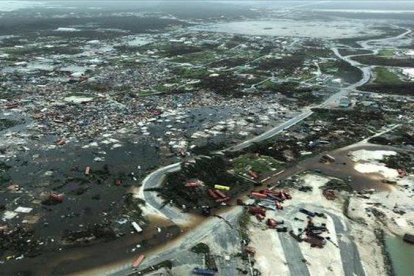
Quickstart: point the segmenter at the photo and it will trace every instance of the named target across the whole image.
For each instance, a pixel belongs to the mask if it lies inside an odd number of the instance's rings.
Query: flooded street
[[[261,21],[246,21],[222,23],[193,27],[194,30],[202,31],[223,32],[239,34],[252,35],[277,36],[282,37],[306,37],[332,39],[363,36],[367,31],[367,26],[361,22],[360,24],[355,24],[355,22],[338,21],[331,23],[316,20],[312,21],[280,20],[268,21],[265,20]],[[375,33],[371,29],[368,33]]]
[[[132,233],[113,241],[86,246],[65,249],[63,252],[47,252],[36,258],[27,258],[17,262],[10,262],[6,265],[2,265],[2,272],[8,274],[14,274],[17,272],[23,274],[27,273],[31,275],[59,275],[76,274],[94,267],[108,266],[119,261],[124,261],[130,259],[130,263],[140,254],[154,249],[181,234],[180,228],[165,221],[154,219],[147,230],[143,234]],[[135,248],[130,246],[135,244]],[[76,261],[76,266],[72,265]]]
[[[307,171],[311,171],[320,173],[324,175],[342,179],[347,181],[352,188],[357,191],[361,191],[369,189],[374,189],[380,191],[386,191],[390,189],[390,185],[383,182],[384,177],[377,173],[362,173],[356,170],[355,169],[356,162],[354,162],[351,158],[348,152],[360,150],[385,150],[383,149],[395,150],[395,148],[371,144],[364,145],[358,145],[354,147],[347,147],[329,152],[329,155],[335,158],[335,162],[331,163],[321,163],[320,160],[322,156],[327,153],[322,153],[310,158],[307,158],[303,161],[299,162],[299,164],[285,170],[276,176],[265,182],[268,184],[272,184],[278,181],[299,173]]]

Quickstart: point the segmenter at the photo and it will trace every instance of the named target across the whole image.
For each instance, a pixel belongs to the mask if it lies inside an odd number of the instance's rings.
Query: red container
[[[222,192],[218,190],[214,190],[214,193],[221,198],[226,198],[227,196]]]
[[[251,192],[250,196],[254,198],[263,199],[267,198],[267,195],[265,194],[260,193],[256,192]]]
[[[136,268],[140,266],[140,265],[144,259],[146,257],[143,255],[141,255],[133,262],[132,267]]]
[[[216,193],[211,189],[208,189],[208,193],[210,196],[211,197],[214,199],[218,199],[218,197]]]

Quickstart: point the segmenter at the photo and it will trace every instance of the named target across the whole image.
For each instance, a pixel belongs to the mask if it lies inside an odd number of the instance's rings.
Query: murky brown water
[[[15,275],[18,271],[32,275],[81,274],[82,271],[90,270],[97,267],[117,265],[133,259],[140,254],[149,254],[164,247],[180,238],[184,234],[199,226],[205,218],[193,215],[186,227],[181,229],[176,225],[169,221],[154,217],[150,217],[150,224],[146,230],[141,234],[130,234],[113,241],[68,249],[66,249],[60,253],[50,252],[34,258],[28,258],[18,261],[11,261],[6,264],[2,265],[2,274],[7,275],[11,274]],[[362,174],[354,169],[355,162],[352,161],[348,155],[349,152],[362,149],[373,150],[396,150],[395,148],[385,146],[368,144],[350,148],[348,147],[329,152],[329,154],[335,157],[336,162],[329,164],[320,163],[319,160],[324,153],[318,155],[307,159],[294,166],[287,169],[282,173],[265,182],[265,185],[275,183],[279,180],[281,180],[298,173],[310,170],[320,170],[323,174],[334,177],[346,179],[351,178],[350,185],[356,190],[370,189],[385,190],[389,189],[390,185],[382,182],[382,176],[374,173],[368,174]],[[138,244],[142,246],[131,253],[132,248]],[[161,226],[162,230],[159,234],[156,228]],[[218,215],[227,208],[217,211]]]
[[[118,262],[122,260],[133,259],[141,253],[152,249],[178,236],[182,231],[179,227],[168,221],[158,218],[150,218],[150,224],[142,234],[132,233],[112,241],[68,249],[61,252],[55,252],[45,253],[35,258],[28,258],[18,261],[11,261],[1,266],[1,275],[17,275],[18,272],[22,273],[27,273],[27,275],[55,275],[72,274],[103,265],[107,265]],[[140,243],[141,247],[132,252],[132,248]],[[161,227],[162,231],[158,232],[157,227]]]
[[[328,153],[337,160],[333,163],[328,164],[319,162],[321,156],[329,152],[326,152],[322,153],[307,159],[294,166],[287,169],[282,173],[268,180],[265,184],[273,185],[277,182],[300,172],[318,170],[325,175],[346,180],[350,179],[349,183],[354,190],[359,191],[366,189],[389,190],[390,188],[390,184],[383,183],[382,180],[384,179],[382,175],[377,173],[361,173],[355,170],[354,167],[356,163],[348,156],[349,152],[363,149],[368,150],[388,150],[399,151],[396,148],[382,145],[364,144],[365,145],[356,146],[351,148],[347,147],[332,151]]]

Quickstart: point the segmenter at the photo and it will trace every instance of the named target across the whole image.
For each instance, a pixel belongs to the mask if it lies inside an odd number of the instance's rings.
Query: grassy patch
[[[42,47],[32,47],[14,48],[16,47],[4,48],[3,51],[13,56],[34,55],[49,55],[53,54],[58,55],[73,55],[78,54],[82,52],[82,50],[78,48],[69,46],[58,46],[50,48]]]
[[[269,156],[262,155],[260,156],[253,154],[246,154],[236,158],[233,162],[233,167],[236,173],[241,174],[247,173],[250,169],[251,170],[259,174],[267,173],[275,170],[279,167],[281,163],[273,158]]]
[[[382,67],[378,67],[376,68],[375,69],[375,73],[376,77],[374,83],[377,84],[399,84],[403,83],[397,75],[386,68]]]
[[[210,73],[204,68],[180,68],[175,71],[175,73],[178,75],[183,78],[194,79],[200,79],[209,75]]]
[[[376,76],[374,81],[361,87],[360,90],[391,94],[406,95],[412,95],[414,86],[414,82],[406,82],[400,79],[400,78],[397,74],[386,68],[382,67],[376,67],[375,70],[375,74]]]
[[[250,240],[248,231],[248,227],[251,221],[251,217],[249,213],[246,211],[245,210],[241,216],[240,216],[238,221],[239,227],[239,233],[242,240],[246,240],[248,241]]]
[[[414,67],[414,58],[403,58],[405,59],[397,58],[392,58],[388,57],[378,56],[368,55],[370,56],[359,56],[352,58],[355,60],[361,63],[368,65],[388,66],[403,67]]]
[[[395,50],[391,49],[383,49],[379,51],[378,54],[379,56],[386,57],[393,57],[395,54]]]

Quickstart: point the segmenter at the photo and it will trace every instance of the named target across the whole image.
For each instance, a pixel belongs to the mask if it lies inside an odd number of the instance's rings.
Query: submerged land
[[[384,2],[374,8],[364,2],[352,7],[343,2],[239,3],[159,3],[59,2],[14,1],[0,8],[0,200],[0,269],[2,275],[101,275],[190,275],[195,272],[207,275],[405,275],[414,269],[409,256],[414,257],[413,245],[403,241],[414,235],[414,127],[414,37],[413,4]],[[143,259],[134,268],[133,263],[141,254]]]

